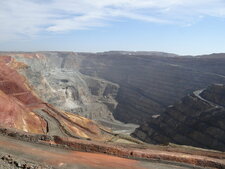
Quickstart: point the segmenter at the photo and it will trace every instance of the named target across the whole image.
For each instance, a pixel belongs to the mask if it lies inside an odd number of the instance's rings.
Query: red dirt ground
[[[13,151],[18,153],[18,152],[24,156],[29,156],[29,158],[34,159],[49,165],[59,167],[65,165],[74,165],[87,166],[95,168],[107,168],[128,169],[143,169],[145,168],[140,166],[138,161],[111,156],[102,154],[93,153],[89,153],[73,151],[64,151],[59,149],[47,148],[44,146],[30,146],[30,144],[24,144],[19,141],[15,142],[10,139],[8,140],[0,140],[0,149],[2,146],[7,147],[8,150],[13,150]]]

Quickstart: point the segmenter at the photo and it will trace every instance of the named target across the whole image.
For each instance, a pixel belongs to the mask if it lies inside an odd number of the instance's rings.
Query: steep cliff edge
[[[218,150],[225,151],[225,118],[224,97],[225,85],[213,85],[204,90],[195,91],[192,95],[189,95],[185,97],[179,102],[172,106],[169,106],[164,113],[157,117],[153,117],[149,119],[147,123],[143,125],[134,132],[133,136],[138,138],[149,143],[160,144],[164,144],[173,143],[192,146]]]

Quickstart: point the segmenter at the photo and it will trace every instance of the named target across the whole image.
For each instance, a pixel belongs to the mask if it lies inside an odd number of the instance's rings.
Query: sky
[[[225,53],[225,0],[129,0],[0,0],[0,51],[64,51],[87,52],[98,52],[115,50],[138,51],[157,51],[173,53],[184,55],[194,55],[214,53]]]

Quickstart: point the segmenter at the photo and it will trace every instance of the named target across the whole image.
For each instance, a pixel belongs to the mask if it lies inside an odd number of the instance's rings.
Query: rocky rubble
[[[0,155],[0,161],[3,161],[1,162],[0,162],[0,166],[1,168],[14,169],[52,169],[52,167],[50,166],[38,164],[33,162],[21,159],[17,157],[15,157],[11,155]]]

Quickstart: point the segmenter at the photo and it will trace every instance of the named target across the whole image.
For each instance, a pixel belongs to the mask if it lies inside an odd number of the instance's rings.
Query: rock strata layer
[[[225,108],[223,107],[225,104],[224,99],[225,89],[225,85],[213,85],[204,90],[197,91],[192,94],[185,97],[179,102],[167,108],[166,111],[159,116],[148,119],[148,122],[143,125],[134,132],[133,136],[142,140],[149,143],[158,144],[163,144],[174,143],[184,145],[188,145],[210,149],[214,149],[218,150],[225,151]]]

